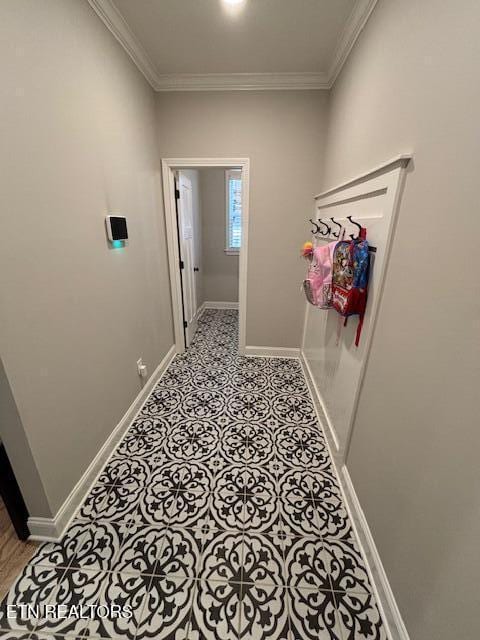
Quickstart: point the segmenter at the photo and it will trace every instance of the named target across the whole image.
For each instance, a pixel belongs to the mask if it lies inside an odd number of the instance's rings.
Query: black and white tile
[[[188,638],[198,640],[238,640],[240,636],[240,620],[242,596],[242,586],[241,582],[211,581],[200,580],[197,584],[191,613],[189,633]]]
[[[387,637],[326,446],[299,362],[282,358],[250,358],[238,355],[238,316],[234,310],[205,310],[193,343],[185,354],[176,356],[120,443],[61,542],[43,544],[8,593],[0,609],[0,638],[43,640],[85,638],[104,640],[116,638],[176,640],[382,640]],[[133,609],[131,618],[94,616],[90,619],[38,620],[6,617],[7,604],[127,604]]]
[[[168,527],[164,525],[148,525],[133,523],[127,530],[124,535],[121,542],[116,559],[115,567],[115,571],[126,574],[132,574],[153,575],[157,568],[157,562],[161,555],[165,540]]]
[[[154,576],[151,581],[142,612],[139,617],[139,624],[136,630],[135,640],[153,639],[158,640],[189,640],[189,629],[193,598],[197,585],[195,580],[175,577],[170,576]],[[120,637],[130,637],[125,635]]]
[[[289,597],[292,638],[306,640],[344,640],[343,630],[339,620],[336,601],[333,592],[296,588],[291,588],[289,592]]]

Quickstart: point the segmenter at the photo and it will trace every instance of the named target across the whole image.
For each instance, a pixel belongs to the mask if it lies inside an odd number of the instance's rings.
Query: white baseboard
[[[247,356],[266,357],[297,358],[299,358],[300,354],[300,349],[296,348],[274,347],[246,346],[243,354]]]
[[[239,302],[215,301],[205,301],[202,305],[201,309],[239,309]]]
[[[324,418],[321,422],[324,427],[326,427],[326,436],[332,449],[333,456],[337,460],[340,452],[339,441],[333,424],[330,418],[324,401],[320,391],[314,379],[312,371],[303,351],[301,351],[300,358],[310,392],[315,405],[317,405],[317,412],[321,414]]]
[[[54,518],[32,517],[28,519],[31,540],[56,541],[60,539],[82,503],[102,472],[124,434],[147,400],[156,384],[168,367],[176,352],[173,345],[148,380],[118,424],[114,429],[83,475],[68,496]]]
[[[339,475],[347,507],[369,569],[372,583],[380,610],[391,640],[409,640],[409,636],[398,607],[373,537],[347,468],[344,464]]]
[[[27,523],[30,533],[29,540],[38,541],[57,541],[62,536],[59,532],[60,524],[57,524],[57,518],[29,517]]]
[[[312,371],[302,350],[300,359],[312,399],[316,409],[318,419],[327,440],[327,447],[336,470],[340,483],[344,501],[363,554],[380,611],[387,630],[389,640],[410,640],[397,605],[367,521],[357,496],[347,468],[342,460],[342,455],[338,448],[338,442],[334,428],[328,416],[322,396],[314,380]]]
[[[198,322],[198,320],[201,316],[203,313],[205,309],[205,305],[203,302],[202,305],[199,307],[198,308],[195,314],[195,318]]]

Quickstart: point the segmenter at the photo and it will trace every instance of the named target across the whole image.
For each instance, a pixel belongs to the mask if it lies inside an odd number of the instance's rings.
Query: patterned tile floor
[[[2,605],[0,638],[117,638],[173,640],[311,640],[386,639],[362,557],[359,551],[299,363],[295,360],[240,357],[237,352],[238,319],[235,311],[207,310],[202,316],[194,343],[186,353],[175,358],[127,433],[61,542],[44,544],[15,583]],[[97,605],[93,619],[5,618],[6,604]],[[101,604],[131,605],[133,617],[103,617]]]

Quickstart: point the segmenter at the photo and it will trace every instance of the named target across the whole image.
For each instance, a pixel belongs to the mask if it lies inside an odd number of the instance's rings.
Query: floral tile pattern
[[[200,320],[195,340],[186,353],[176,356],[123,438],[61,542],[43,544],[8,593],[0,608],[0,638],[46,640],[77,638],[151,640],[384,640],[387,636],[372,591],[370,580],[353,532],[338,483],[299,362],[293,359],[244,357],[238,355],[238,319],[236,310],[205,310]],[[94,613],[86,618],[69,617],[57,619],[18,615],[7,618],[8,605],[92,605]],[[130,607],[131,616],[101,615],[97,612],[111,604]]]

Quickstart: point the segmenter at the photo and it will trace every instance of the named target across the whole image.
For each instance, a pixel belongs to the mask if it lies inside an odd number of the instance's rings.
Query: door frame
[[[181,279],[179,266],[180,258],[177,234],[177,226],[175,202],[175,193],[174,172],[183,169],[217,168],[230,169],[238,168],[242,170],[242,243],[239,254],[239,353],[245,355],[246,337],[247,276],[249,202],[250,158],[195,157],[197,158],[165,158],[161,159],[164,204],[171,293],[175,343],[177,353],[183,353],[185,349],[182,302]]]

